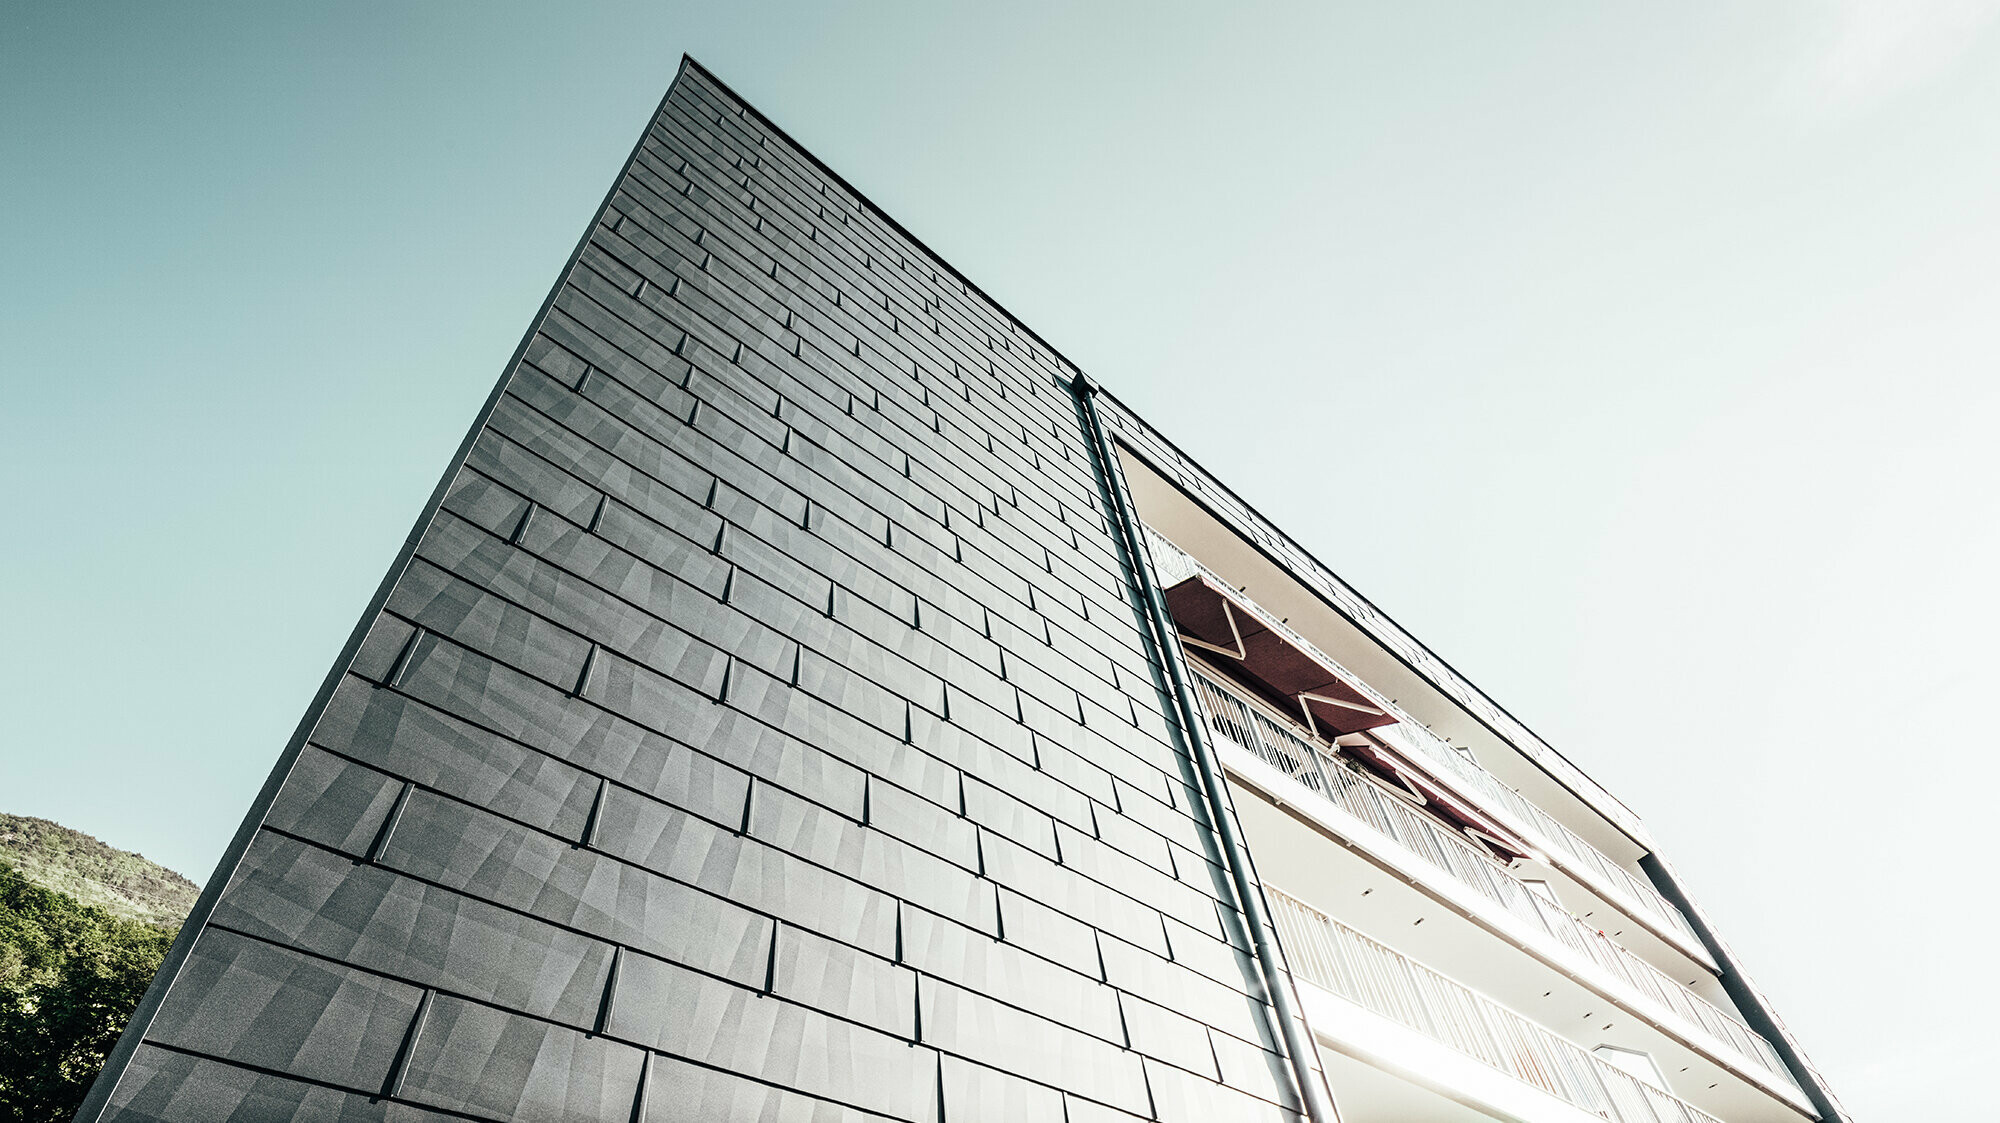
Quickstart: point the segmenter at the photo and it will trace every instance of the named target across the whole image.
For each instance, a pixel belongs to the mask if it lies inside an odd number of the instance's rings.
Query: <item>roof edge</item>
[[[1187,464],[1194,466],[1252,515],[1379,614],[1385,622],[1429,653],[1447,673],[1534,739],[1537,747],[1551,754],[1609,798],[1639,830],[1634,841],[1651,849],[1641,817],[1608,789],[1402,625],[1338,575],[1334,570],[1196,461],[1178,445],[1090,375],[1064,353],[847,179],[690,53],[684,52],[676,79],[690,69],[700,74],[814,167],[967,289],[1004,317],[1016,329],[1047,350],[1070,379],[1084,379],[1089,388],[1110,398],[1120,412],[1140,423]],[[1514,739],[1497,728],[1492,732],[1510,742]],[[1551,772],[1558,783],[1564,782]]]
[[[1080,366],[973,280],[822,159],[813,151],[763,112],[698,59],[683,52],[681,72],[692,69],[711,82],[812,165],[925,255],[937,266],[1007,319],[1012,326],[1049,352],[1059,367],[1073,378],[1081,373]]]

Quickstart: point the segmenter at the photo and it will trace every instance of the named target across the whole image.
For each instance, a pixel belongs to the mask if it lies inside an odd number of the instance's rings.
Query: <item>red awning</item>
[[[1184,640],[1234,660],[1250,683],[1303,715],[1307,724],[1328,738],[1394,723],[1397,719],[1372,703],[1363,693],[1345,681],[1319,657],[1268,626],[1235,592],[1197,573],[1166,591],[1166,600]]]
[[[1268,625],[1240,594],[1203,574],[1193,575],[1165,591],[1168,606],[1184,642],[1227,658],[1217,661],[1245,686],[1262,693],[1282,707],[1301,713],[1307,726],[1327,740],[1396,723],[1397,718],[1378,707],[1314,653]],[[1456,824],[1504,857],[1533,857],[1536,853],[1512,832],[1452,792],[1421,762],[1370,736],[1364,745],[1342,746],[1410,793],[1410,798]]]

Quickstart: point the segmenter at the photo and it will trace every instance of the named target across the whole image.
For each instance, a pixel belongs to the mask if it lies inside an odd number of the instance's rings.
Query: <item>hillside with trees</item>
[[[57,1123],[71,1118],[159,966],[198,890],[191,881],[143,858],[45,820],[0,815],[0,1123]]]
[[[0,859],[37,884],[123,918],[178,927],[198,896],[199,887],[187,878],[136,853],[116,849],[91,836],[42,819],[0,813]]]

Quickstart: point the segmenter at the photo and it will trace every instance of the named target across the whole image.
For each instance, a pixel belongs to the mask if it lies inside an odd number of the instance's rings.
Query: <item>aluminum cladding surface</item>
[[[114,1120],[909,1120],[1294,1120],[1291,1086],[1125,568],[1061,361],[696,65],[685,66],[371,616],[250,822],[85,1114]]]

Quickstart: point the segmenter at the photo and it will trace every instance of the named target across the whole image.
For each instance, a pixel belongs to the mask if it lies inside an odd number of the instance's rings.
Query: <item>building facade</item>
[[[79,1117],[86,1120],[974,1121],[1471,1120],[1774,1123],[1845,1118],[1632,814],[707,73],[686,62],[261,793]]]

